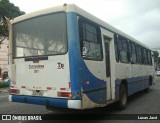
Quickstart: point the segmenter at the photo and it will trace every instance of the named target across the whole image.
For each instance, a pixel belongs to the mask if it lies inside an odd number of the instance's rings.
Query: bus
[[[149,90],[152,83],[154,70],[153,63],[152,50],[135,39],[110,25],[92,15],[73,4],[65,4],[63,5],[49,8],[20,16],[10,21],[9,30],[10,28],[9,57],[9,74],[10,82],[9,101],[14,102],[33,104],[46,106],[47,109],[58,108],[81,109],[79,110],[106,106],[116,101],[120,109],[125,109],[127,105],[127,97],[139,91],[145,90]]]

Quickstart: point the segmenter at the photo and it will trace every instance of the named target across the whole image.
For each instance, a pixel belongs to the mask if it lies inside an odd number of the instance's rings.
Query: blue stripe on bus
[[[68,104],[66,99],[49,99],[47,103],[48,106],[53,107],[67,108],[68,106]]]
[[[106,87],[106,82],[97,78],[90,72],[82,59],[80,51],[80,50],[79,31],[77,27],[78,27],[77,17],[76,13],[72,12],[68,12],[70,13],[67,13],[67,20],[68,34],[69,52],[69,58],[70,74],[71,88],[72,94],[74,99],[80,99],[81,97],[81,86],[84,92],[85,91],[95,88],[102,87]],[[106,104],[106,89],[102,89],[104,90],[98,90],[94,92],[86,93],[86,94],[90,100],[96,103],[101,104]],[[85,85],[81,83],[85,82],[87,82],[85,81],[89,81],[90,85]]]
[[[94,76],[89,70],[84,62],[82,64],[83,67],[82,68],[83,77],[82,78],[82,83],[85,82],[89,82],[89,84],[82,84],[82,87],[83,91],[86,91],[98,88],[101,88],[98,90],[99,89],[95,90],[97,91],[91,92],[86,93],[86,94],[91,101],[99,104],[106,104],[106,100],[107,96],[106,97],[107,91],[106,92],[107,88],[107,82],[103,80],[101,80]]]
[[[69,47],[68,45],[69,59],[70,74],[71,88],[71,89],[73,97],[73,99],[80,99],[81,97],[81,68],[80,64],[81,66],[80,49],[79,35],[78,26],[77,17],[76,13],[70,12],[68,13],[67,14],[67,22],[68,32],[67,30],[68,34],[68,43]]]
[[[37,98],[33,97],[30,96],[30,98],[26,98],[26,103],[35,104],[41,105],[45,105],[46,103],[46,99],[42,97],[37,97],[39,98],[35,97]]]
[[[16,102],[25,103],[25,96],[12,95],[12,102]]]
[[[149,87],[150,86],[149,83],[149,76],[142,76],[144,77],[139,77],[131,78],[127,79],[128,85],[128,94],[129,96],[136,92],[143,90]]]
[[[150,75],[146,76],[140,77],[127,78],[128,90],[128,96],[129,96],[137,92],[145,89],[149,87],[150,86],[149,83],[149,79]],[[116,101],[120,100],[119,99],[119,87],[122,80],[116,80],[115,83],[115,93]]]
[[[55,107],[66,108],[68,107],[67,100],[65,99],[48,98],[46,97],[39,97],[25,96],[16,95],[12,95],[12,102],[14,102],[27,103],[31,104],[46,105],[51,107]]]

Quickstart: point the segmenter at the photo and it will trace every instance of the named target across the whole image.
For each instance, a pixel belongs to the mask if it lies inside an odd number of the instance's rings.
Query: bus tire
[[[153,83],[153,79],[150,75],[149,82],[149,87],[145,89],[145,93],[146,91],[148,93],[150,90],[150,85],[151,87]]]
[[[150,76],[149,79],[149,85],[152,86],[153,84],[153,76]]]
[[[122,83],[119,88],[119,96],[118,107],[120,110],[124,110],[126,108],[127,104],[127,100],[128,94],[127,93],[127,89],[125,85],[125,84]]]
[[[150,86],[144,90],[147,94],[150,90]]]

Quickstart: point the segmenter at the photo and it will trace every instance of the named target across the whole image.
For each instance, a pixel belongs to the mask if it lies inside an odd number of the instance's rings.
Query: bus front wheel
[[[119,97],[118,106],[120,110],[122,110],[126,108],[127,104],[127,95],[128,97],[127,93],[127,89],[125,85],[125,84],[122,83],[119,88]]]

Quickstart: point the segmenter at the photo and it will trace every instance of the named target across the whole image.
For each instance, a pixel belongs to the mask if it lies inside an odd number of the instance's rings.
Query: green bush
[[[9,86],[8,82],[0,82],[0,88],[7,87]]]

